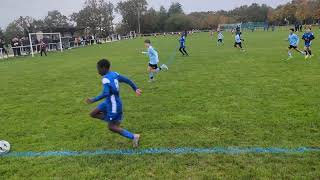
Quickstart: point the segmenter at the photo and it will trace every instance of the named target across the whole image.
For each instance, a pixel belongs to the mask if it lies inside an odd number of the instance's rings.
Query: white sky
[[[58,10],[65,15],[69,15],[80,10],[83,6],[84,0],[0,0],[0,27],[3,29],[11,22],[15,19],[20,16],[29,16],[33,17],[37,19],[45,17],[48,11],[53,10]],[[254,3],[258,3],[260,4],[264,3],[274,7],[280,4],[283,4],[291,0],[147,0],[150,6],[154,7],[155,9],[159,9],[160,6],[163,5],[167,8],[173,2],[180,2],[183,6],[184,11],[188,13],[195,11],[206,11],[225,10],[229,10],[242,5]],[[115,4],[122,0],[108,0]],[[116,21],[118,21],[121,19],[117,16]]]

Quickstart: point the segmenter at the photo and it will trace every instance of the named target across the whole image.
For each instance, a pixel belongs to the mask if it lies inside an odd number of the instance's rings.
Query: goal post
[[[62,43],[61,33],[45,33],[39,32],[37,33],[29,33],[29,35],[30,51],[33,58],[35,53],[33,47],[35,47],[36,51],[39,44],[34,44],[33,41],[34,40],[33,36],[37,36],[34,38],[38,40],[38,42],[39,42],[44,39],[44,36],[52,36],[50,37],[56,36],[58,37],[57,41],[59,42],[55,44],[59,44],[56,46],[59,47],[60,51],[63,52],[63,48]]]

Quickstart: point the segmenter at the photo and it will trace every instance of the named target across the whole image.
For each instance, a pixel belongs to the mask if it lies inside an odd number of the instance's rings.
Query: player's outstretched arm
[[[119,74],[118,79],[120,83],[125,83],[129,85],[134,90],[138,96],[140,96],[142,91],[137,87],[135,83],[126,77],[121,75],[120,76]]]
[[[91,104],[101,100],[107,97],[108,96],[109,96],[110,91],[109,87],[107,83],[106,82],[103,86],[103,90],[101,94],[93,98],[89,98],[85,101],[89,104]]]
[[[311,37],[311,40],[314,40],[315,38],[315,36],[313,34]]]

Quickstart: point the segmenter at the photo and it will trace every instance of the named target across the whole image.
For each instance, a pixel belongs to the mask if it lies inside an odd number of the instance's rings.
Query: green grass
[[[305,61],[301,55],[296,54],[293,60],[285,61],[287,44],[284,40],[287,36],[286,32],[256,32],[244,34],[246,54],[233,48],[233,38],[230,33],[225,33],[226,41],[224,47],[216,47],[216,40],[211,40],[206,32],[188,37],[188,45],[191,57],[181,57],[178,52],[168,72],[159,74],[156,84],[147,83],[147,58],[140,53],[143,49],[143,39],[125,41],[50,54],[45,57],[11,59],[0,63],[0,139],[9,140],[14,152],[31,151],[48,151],[71,150],[78,151],[104,149],[127,149],[132,147],[129,141],[107,131],[104,123],[89,118],[88,114],[94,106],[89,106],[84,103],[85,98],[97,95],[101,89],[101,81],[95,69],[96,62],[103,57],[112,60],[112,69],[133,79],[143,91],[143,97],[136,97],[129,87],[121,86],[125,112],[124,127],[134,132],[142,134],[141,148],[180,147],[195,147],[199,148],[216,147],[282,147],[286,148],[305,147],[320,147],[320,88],[319,84],[320,74],[319,48],[320,44],[317,39],[313,45],[316,56],[310,61]],[[211,179],[215,178],[232,179],[281,179],[320,179],[320,153],[306,153],[304,154],[253,154],[231,155],[200,154],[186,155],[155,155],[72,157],[0,158],[0,179],[146,179],[150,178],[165,179]],[[167,63],[176,49],[178,37],[160,37],[152,40],[160,55],[162,63]]]

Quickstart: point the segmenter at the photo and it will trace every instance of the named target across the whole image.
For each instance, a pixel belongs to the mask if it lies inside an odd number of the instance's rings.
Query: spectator
[[[19,39],[17,38],[13,38],[11,42],[11,44],[14,54],[15,58],[17,56],[19,56],[20,52],[20,48],[18,48],[19,46]]]
[[[0,39],[0,49],[2,49],[2,55],[4,54],[8,55],[6,56],[9,57],[8,53],[5,47],[5,43],[4,40]]]

